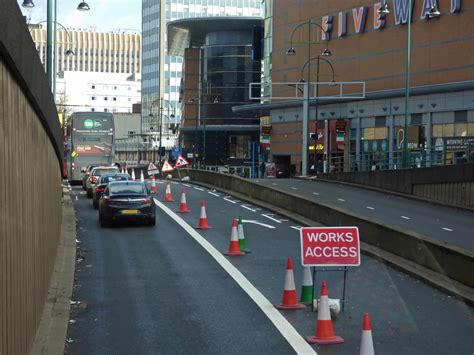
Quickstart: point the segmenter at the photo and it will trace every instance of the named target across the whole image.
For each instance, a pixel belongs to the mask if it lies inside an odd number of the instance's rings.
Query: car
[[[110,174],[109,173],[105,174],[102,174],[98,179],[93,189],[93,194],[92,198],[93,202],[93,207],[98,210],[99,202],[100,198],[105,190],[109,182],[116,181],[124,181],[131,180],[131,176],[129,174],[121,173],[114,173]]]
[[[130,220],[138,220],[152,226],[156,225],[155,203],[151,192],[147,187],[144,182],[138,181],[114,181],[109,183],[99,201],[99,220],[102,227],[109,226],[113,221]]]
[[[109,173],[120,173],[120,171],[118,167],[114,166],[99,166],[91,169],[90,176],[87,178],[86,183],[86,192],[87,198],[92,198],[93,188],[98,179],[102,174]]]
[[[94,164],[96,165],[90,165],[81,168],[81,172],[85,174],[83,175],[82,180],[82,186],[83,190],[87,191],[86,182],[87,180],[90,175],[91,170],[95,167],[100,166],[99,164]]]

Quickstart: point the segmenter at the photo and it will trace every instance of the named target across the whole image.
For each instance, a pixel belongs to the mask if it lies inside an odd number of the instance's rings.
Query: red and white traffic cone
[[[306,338],[309,343],[321,345],[326,344],[337,344],[345,342],[342,337],[336,336],[334,334],[328,301],[328,294],[326,281],[323,281],[322,284],[320,296],[320,302],[318,307],[317,316],[317,321],[315,335]]]
[[[297,302],[297,295],[295,287],[292,258],[288,257],[287,261],[287,265],[285,277],[284,289],[283,294],[282,303],[276,306],[276,308],[281,309],[298,309],[305,308],[305,305]]]
[[[181,199],[179,209],[177,212],[182,213],[186,213],[190,212],[187,206],[185,192],[185,188],[182,188]]]
[[[165,202],[170,202],[175,201],[172,198],[171,191],[170,182],[168,179],[166,186],[165,198]]]
[[[141,171],[140,181],[143,182],[145,181],[144,176],[143,170],[141,168],[140,172]]]
[[[205,202],[203,199],[201,203],[200,217],[198,225],[196,228],[199,229],[207,229],[211,228],[208,224],[205,207]]]
[[[368,313],[365,313],[363,317],[362,330],[361,340],[360,351],[360,355],[373,355],[375,354],[374,349],[372,335],[370,322]]]
[[[236,219],[233,219],[232,222],[231,237],[228,251],[223,253],[224,255],[233,256],[244,256],[245,254],[246,253],[240,251],[240,247],[239,240],[238,236],[237,223]]]
[[[136,169],[132,168],[132,172],[131,175],[132,181],[135,181],[136,179],[135,174],[135,170]]]
[[[157,191],[155,177],[156,176],[152,175],[152,181],[151,190],[156,193]]]

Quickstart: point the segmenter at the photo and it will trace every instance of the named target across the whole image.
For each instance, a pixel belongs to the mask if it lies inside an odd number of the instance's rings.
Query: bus
[[[67,177],[71,184],[82,182],[82,175],[88,165],[111,165],[114,160],[114,137],[115,131],[113,114],[104,112],[74,112],[71,116],[68,122],[66,131],[65,144],[67,160]]]

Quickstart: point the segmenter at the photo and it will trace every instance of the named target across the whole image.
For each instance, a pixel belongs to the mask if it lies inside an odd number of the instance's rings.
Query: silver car
[[[100,176],[101,175],[107,173],[120,173],[119,167],[115,166],[99,166],[92,169],[89,176],[86,181],[86,186],[87,198],[92,198],[93,196],[93,188],[95,184]]]

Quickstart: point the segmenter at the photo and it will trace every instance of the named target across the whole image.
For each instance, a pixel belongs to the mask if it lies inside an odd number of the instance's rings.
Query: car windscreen
[[[113,181],[124,181],[128,180],[128,177],[126,176],[120,175],[122,176],[105,176],[101,177],[100,182],[102,184],[106,184]]]
[[[117,168],[97,168],[92,170],[92,176],[99,176],[106,173],[114,173],[119,172],[119,169]]]
[[[138,184],[112,184],[110,185],[109,186],[109,191],[111,195],[133,194],[137,194],[142,195],[146,194],[146,190],[144,185]]]

